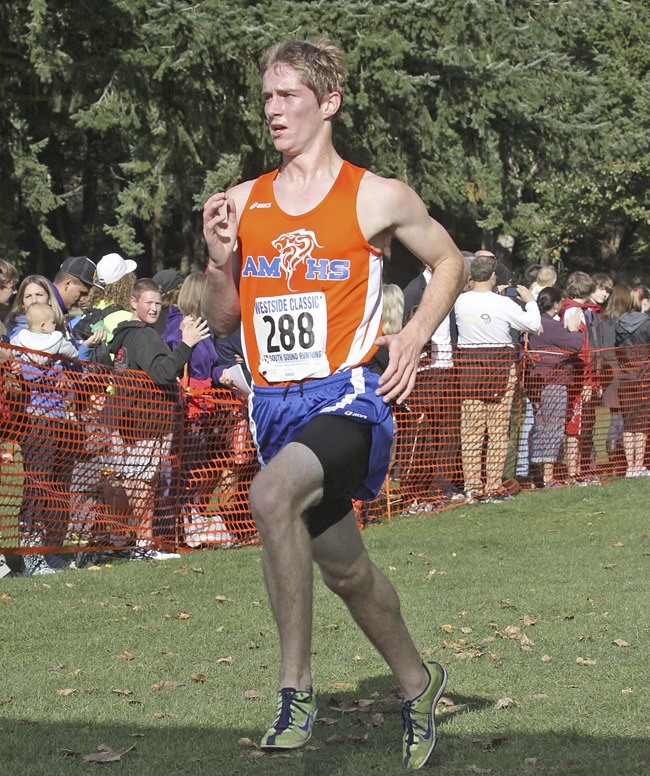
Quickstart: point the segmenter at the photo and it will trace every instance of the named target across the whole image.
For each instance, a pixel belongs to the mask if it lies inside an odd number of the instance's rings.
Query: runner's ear
[[[340,109],[342,100],[339,92],[334,91],[328,94],[323,100],[321,104],[324,114],[326,118],[333,118]]]

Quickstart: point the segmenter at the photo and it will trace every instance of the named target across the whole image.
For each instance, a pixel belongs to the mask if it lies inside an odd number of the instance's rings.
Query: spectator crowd
[[[33,273],[21,279],[14,265],[0,258],[0,348],[2,433],[0,444],[3,470],[21,463],[23,480],[18,517],[21,569],[27,575],[47,574],[92,561],[91,553],[54,552],[78,541],[90,524],[97,498],[124,521],[133,557],[161,560],[175,555],[174,542],[164,541],[158,528],[171,520],[186,546],[197,547],[213,541],[225,547],[241,538],[224,515],[208,515],[215,491],[247,498],[237,472],[255,458],[247,426],[246,401],[250,379],[238,335],[220,339],[213,337],[202,314],[205,274],[193,271],[186,278],[170,267],[149,278],[136,278],[137,262],[111,252],[95,263],[85,256],[66,258],[52,280]],[[646,445],[650,420],[648,350],[650,339],[650,289],[615,282],[605,273],[572,272],[561,286],[553,265],[530,265],[521,284],[513,284],[510,269],[489,250],[465,252],[468,282],[423,353],[417,383],[406,403],[395,407],[396,434],[390,479],[414,494],[411,512],[449,503],[499,502],[513,498],[520,485],[538,488],[596,485],[603,479],[595,441],[598,419],[607,413],[606,450],[610,472],[632,478],[648,476]],[[403,289],[394,284],[384,285],[384,332],[395,333],[411,318],[434,275],[427,267]],[[116,389],[122,370],[135,370],[142,375],[140,387]],[[10,420],[17,412],[27,419],[18,433],[10,432]],[[517,467],[510,477],[506,458],[515,445]],[[380,348],[375,357],[380,367],[387,365],[388,351]],[[4,546],[3,524],[7,517],[0,512],[0,546]],[[0,576],[12,571],[0,555]]]

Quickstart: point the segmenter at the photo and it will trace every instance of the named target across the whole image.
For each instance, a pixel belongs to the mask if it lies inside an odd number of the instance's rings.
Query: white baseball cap
[[[137,269],[137,263],[130,259],[125,259],[117,253],[109,253],[101,258],[97,265],[97,278],[103,286],[115,283],[127,274],[133,272]]]

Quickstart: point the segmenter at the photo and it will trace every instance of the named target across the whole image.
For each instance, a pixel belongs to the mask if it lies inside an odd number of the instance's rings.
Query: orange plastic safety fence
[[[158,388],[142,373],[70,361],[37,360],[39,355],[0,344],[0,551],[18,555],[55,551],[74,552],[154,546],[164,548],[223,547],[257,540],[249,510],[248,487],[259,466],[249,430],[245,398],[224,388],[193,392],[178,387]],[[647,345],[591,352],[589,368],[569,354],[527,352],[516,347],[453,352],[453,366],[422,358],[415,387],[405,404],[395,407],[395,439],[389,476],[378,498],[368,504],[354,503],[361,525],[379,517],[442,510],[473,499],[494,499],[527,488],[593,484],[618,476],[639,477],[648,475],[646,443],[650,420],[650,351]]]
[[[225,545],[255,539],[255,528],[248,511],[247,490],[258,464],[248,428],[246,400],[225,389],[205,391],[199,397],[176,386],[158,387],[143,373],[60,359],[54,360],[35,352],[1,345],[0,439],[2,462],[0,472],[0,547],[12,554],[27,555],[43,552],[74,552]]]
[[[646,477],[650,463],[650,444],[645,448],[650,424],[650,345],[591,351],[588,367],[576,356],[559,352],[532,352],[505,346],[490,349],[454,351],[453,366],[442,366],[423,356],[415,388],[404,405],[395,408],[395,439],[392,464],[387,483],[377,499],[369,504],[354,502],[360,524],[366,524],[376,518],[438,511],[471,501],[498,500],[526,489],[595,485],[617,477]]]

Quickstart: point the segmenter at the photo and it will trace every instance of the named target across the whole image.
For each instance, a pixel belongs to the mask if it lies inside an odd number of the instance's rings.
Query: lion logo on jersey
[[[271,243],[276,250],[280,259],[280,267],[287,277],[287,286],[290,291],[294,290],[291,286],[291,279],[295,271],[300,264],[306,264],[308,259],[313,259],[312,252],[315,247],[323,248],[317,241],[313,230],[299,229],[292,232],[282,234]]]

